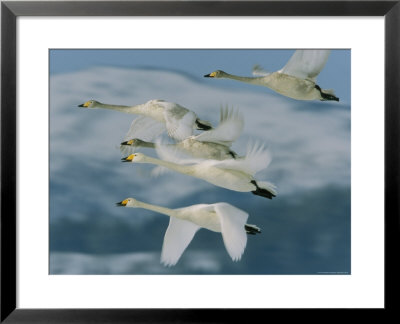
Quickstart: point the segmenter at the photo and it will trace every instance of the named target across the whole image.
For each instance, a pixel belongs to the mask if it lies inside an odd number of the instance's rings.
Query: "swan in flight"
[[[165,144],[175,148],[196,158],[220,160],[229,159],[239,157],[236,153],[230,149],[231,144],[239,137],[243,130],[244,124],[243,115],[233,109],[229,110],[228,108],[222,109],[221,107],[219,125],[215,128],[195,136],[191,136],[175,144]],[[126,146],[134,148],[137,147],[156,148],[156,144],[136,138],[121,143],[121,146]]]
[[[222,234],[223,241],[227,251],[233,261],[239,261],[244,251],[247,241],[246,233],[251,234],[262,233],[258,226],[246,224],[248,217],[247,213],[227,203],[201,204],[175,209],[171,209],[142,202],[132,198],[128,198],[116,204],[118,206],[142,208],[154,211],[158,213],[164,214],[170,217],[169,225],[166,231],[164,238],[161,255],[161,263],[167,266],[174,266],[178,261],[182,254],[193,238],[196,232],[201,228],[205,228],[211,231],[218,232]]]
[[[122,162],[143,163],[155,164],[177,172],[199,178],[217,186],[235,191],[244,192],[251,192],[256,195],[271,199],[276,196],[276,189],[274,185],[268,182],[255,180],[254,175],[259,171],[268,167],[271,160],[270,154],[260,146],[255,145],[249,148],[245,157],[238,159],[229,159],[220,161],[216,160],[189,160],[181,159],[169,148],[164,145],[156,145],[157,154],[163,159],[154,158],[140,153],[135,153],[121,159]]]
[[[224,78],[231,79],[251,84],[263,86],[267,87],[285,96],[299,100],[320,100],[324,101],[329,100],[339,101],[339,98],[335,96],[333,90],[322,89],[316,83],[316,78],[324,67],[331,50],[296,50],[285,66],[281,70],[271,73],[264,71],[257,65],[253,70],[254,77],[245,77],[233,75],[220,70],[215,71],[209,74],[204,75],[204,77],[217,78]]]
[[[134,119],[125,138],[132,139],[134,134],[139,134],[142,130],[150,135],[154,138],[159,135],[166,129],[169,136],[177,140],[182,140],[192,135],[194,129],[204,130],[208,130],[212,129],[211,124],[206,121],[200,120],[195,113],[178,104],[161,100],[151,100],[143,104],[132,106],[114,105],[101,103],[95,100],[90,100],[77,107],[88,108],[99,108],[115,110],[126,113],[142,115],[138,118]]]

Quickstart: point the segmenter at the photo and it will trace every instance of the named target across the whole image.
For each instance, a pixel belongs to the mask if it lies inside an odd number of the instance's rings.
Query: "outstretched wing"
[[[166,128],[169,136],[179,141],[183,140],[188,137],[192,135],[195,123],[197,117],[194,113],[183,107],[177,104],[173,103],[164,103],[164,116],[166,123]]]
[[[270,153],[262,144],[255,143],[253,144],[249,144],[247,150],[245,157],[236,159],[232,159],[219,161],[209,161],[208,163],[216,167],[224,169],[229,169],[238,170],[244,172],[253,176],[258,172],[268,167],[272,159]]]
[[[209,142],[221,144],[226,146],[230,146],[241,134],[243,130],[244,126],[244,119],[242,114],[237,110],[226,108],[221,107],[220,112],[220,121],[219,125],[215,128],[204,132],[194,137],[195,140],[203,142]]]
[[[316,78],[323,68],[324,68],[331,50],[296,50],[285,66],[278,72],[294,76],[303,79],[309,79],[315,82]]]
[[[161,263],[167,266],[172,266],[176,264],[184,251],[189,244],[193,238],[198,229],[201,227],[191,222],[173,217],[170,217],[170,222],[165,234],[164,239],[161,255]]]
[[[216,203],[215,206],[215,210],[219,218],[221,225],[221,231],[224,243],[227,250],[233,261],[237,261],[240,260],[246,246],[247,242],[247,237],[246,232],[244,227],[248,218],[248,214],[245,212],[229,204],[225,203]]]
[[[123,141],[127,141],[136,138],[138,138],[144,141],[152,141],[159,136],[166,130],[165,125],[151,118],[145,116],[141,116],[134,119],[131,124],[129,129],[125,136]],[[120,145],[120,152],[126,156],[135,152],[135,147],[123,145]]]
[[[264,69],[264,68],[257,64],[258,65],[254,65],[252,71],[253,76],[259,77],[263,77],[267,76],[271,74],[272,73],[268,71]]]

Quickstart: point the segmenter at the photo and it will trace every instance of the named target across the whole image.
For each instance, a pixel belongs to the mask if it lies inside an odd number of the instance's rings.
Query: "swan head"
[[[141,153],[135,153],[121,159],[122,162],[139,162],[139,163],[145,160],[145,155]]]
[[[127,198],[120,202],[118,202],[117,201],[116,206],[121,207],[134,207],[138,206],[138,201],[136,199],[132,198]]]
[[[143,143],[143,141],[139,139],[135,138],[130,140],[120,143],[122,144],[120,145],[133,146],[138,146]]]
[[[78,105],[78,107],[87,108],[95,108],[96,105],[100,103],[98,101],[91,99],[93,100],[86,101],[85,103]]]
[[[208,74],[204,75],[204,77],[216,78],[220,78],[224,76],[225,75],[227,74],[223,71],[221,70],[217,70]]]

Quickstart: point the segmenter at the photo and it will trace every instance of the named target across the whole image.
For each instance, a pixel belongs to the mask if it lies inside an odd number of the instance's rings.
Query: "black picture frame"
[[[16,20],[18,16],[383,16],[385,20],[385,206],[385,309],[376,309],[378,317],[397,310],[396,295],[399,280],[394,261],[399,256],[399,214],[400,206],[399,181],[400,147],[399,143],[400,109],[400,0],[395,1],[114,1],[25,1],[5,1],[1,3],[1,319],[1,323],[109,323],[176,322],[183,323],[206,322],[232,322],[244,317],[251,322],[269,320],[265,316],[267,311],[277,311],[269,309],[79,309],[16,309],[17,292],[16,279],[16,137],[16,44],[17,39]],[[373,199],[373,191],[370,196],[365,199]],[[373,314],[367,312],[369,317]]]

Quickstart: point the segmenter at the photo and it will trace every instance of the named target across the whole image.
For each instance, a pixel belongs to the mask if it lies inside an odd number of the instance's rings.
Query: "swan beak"
[[[126,141],[121,143],[121,145],[129,145],[129,146],[133,144],[133,139],[132,139],[128,141]]]
[[[215,77],[216,73],[217,72],[212,72],[212,73],[204,75],[204,77]]]
[[[134,157],[134,154],[132,154],[127,157],[121,159],[122,162],[132,162]]]
[[[89,100],[88,102],[86,102],[82,104],[78,105],[78,107],[83,107],[87,108],[89,106],[90,102]]]
[[[118,202],[116,204],[117,207],[122,207],[126,206],[127,202],[127,200],[122,200],[124,201]]]

